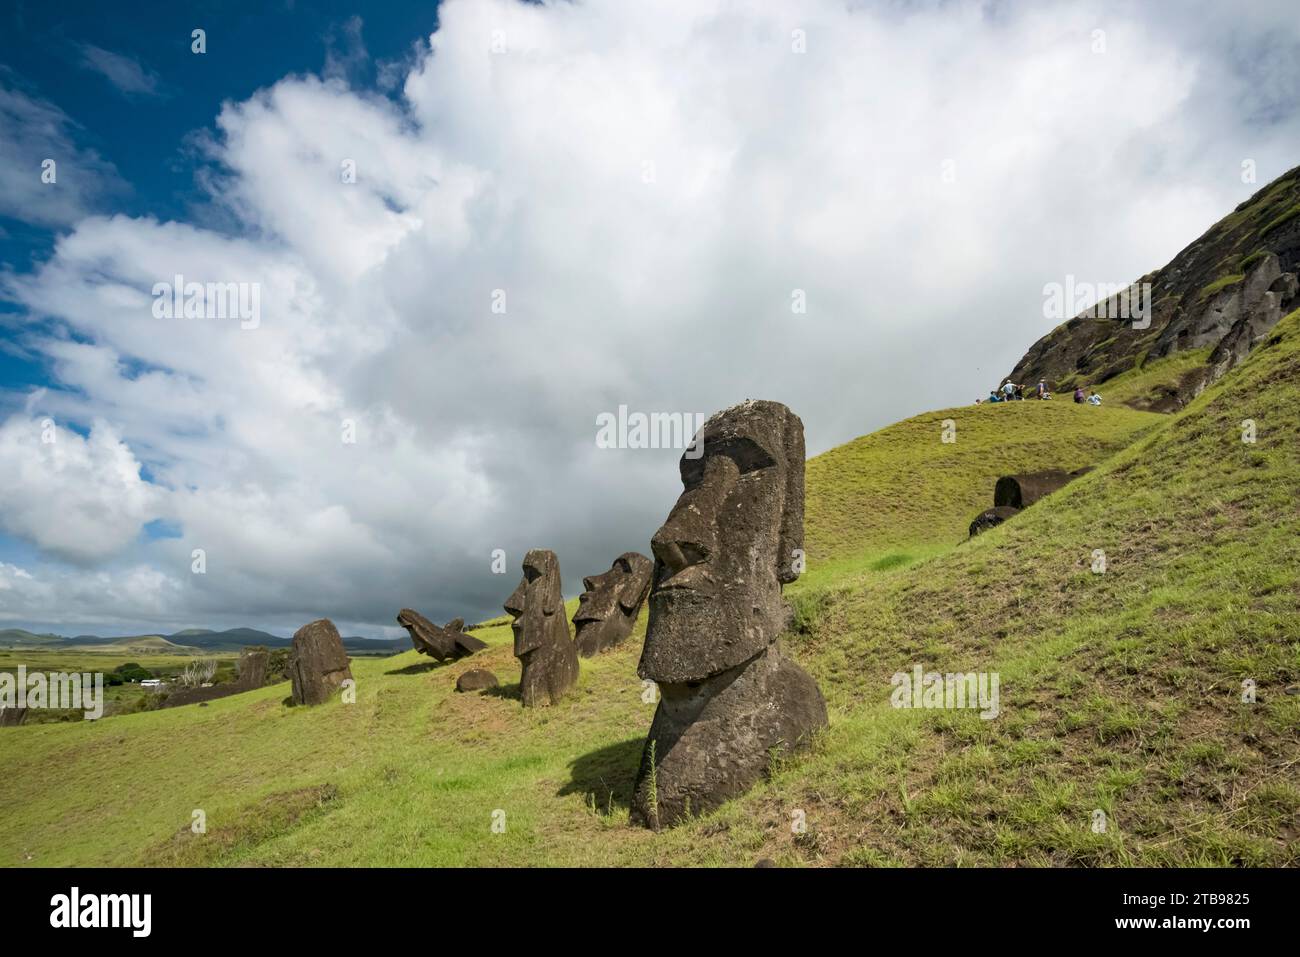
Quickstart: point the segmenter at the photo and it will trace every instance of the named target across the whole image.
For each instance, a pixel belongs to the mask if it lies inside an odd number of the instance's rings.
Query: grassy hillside
[[[790,592],[801,613],[787,650],[819,678],[832,720],[811,753],[783,760],[771,780],[711,815],[659,835],[626,826],[629,791],[652,710],[634,673],[645,622],[623,648],[584,663],[576,692],[555,708],[523,711],[513,695],[518,674],[504,623],[475,632],[492,646],[470,660],[438,667],[413,654],[354,662],[359,700],[308,709],[284,707],[286,684],[189,708],[77,724],[0,730],[0,864],[749,864],[764,856],[785,864],[1058,864],[1145,865],[1300,863],[1300,697],[1284,693],[1300,679],[1300,447],[1300,314],[1292,314],[1247,362],[1173,418],[1058,402],[972,408],[917,417],[809,463],[808,551],[824,563]],[[973,713],[890,708],[890,676],[916,664],[935,671],[994,671],[1001,677],[1001,716],[986,722]],[[1042,465],[1070,467],[1101,460],[1101,467],[1006,524],[967,543],[960,539],[999,471]],[[460,696],[451,690],[458,673],[487,666],[507,683],[498,695]],[[957,420],[958,443],[938,442],[940,419]],[[194,808],[207,812],[207,834],[189,832]],[[898,562],[865,559],[892,549],[917,556]],[[876,470],[907,477],[906,484],[877,483]],[[1256,443],[1241,442],[1244,419],[1256,424]],[[1253,705],[1240,700],[1246,678],[1258,688]],[[1108,815],[1105,834],[1090,829],[1097,809]],[[806,813],[807,832],[792,833],[794,811]],[[1105,573],[1092,572],[1096,549],[1105,551]],[[492,832],[495,811],[504,812],[505,833]]]
[[[1164,416],[1123,407],[1117,400],[1098,407],[1076,405],[1067,397],[1044,402],[1035,401],[964,406],[915,416],[812,458],[807,465],[806,548],[815,578],[868,566],[896,567],[953,547],[966,537],[971,519],[992,504],[995,479],[1004,474],[1048,468],[1076,469],[1097,464],[1165,421]],[[954,442],[941,442],[945,420],[954,423]]]

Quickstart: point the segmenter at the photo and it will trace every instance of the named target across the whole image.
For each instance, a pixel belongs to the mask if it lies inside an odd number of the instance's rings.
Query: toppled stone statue
[[[1085,467],[1069,472],[1059,469],[1050,469],[1034,472],[1003,476],[996,481],[994,493],[994,507],[1006,506],[1021,509],[1026,508],[1046,496],[1058,490],[1077,478],[1091,471],[1093,467]]]
[[[481,691],[498,686],[498,680],[492,672],[484,669],[472,669],[463,673],[457,680],[455,688],[456,692],[472,692]]]
[[[348,657],[338,630],[329,619],[320,619],[303,626],[293,635],[289,669],[292,685],[293,703],[314,705],[324,703],[343,682],[352,678]]]
[[[973,537],[998,525],[1019,513],[1020,509],[1012,506],[996,506],[980,513],[971,523],[969,527],[969,537]]]
[[[783,656],[777,639],[787,618],[781,586],[796,579],[802,558],[805,454],[802,421],[784,405],[768,401],[749,401],[711,416],[702,430],[702,457],[679,461],[684,491],[651,542],[656,559],[647,636],[639,667],[640,677],[657,681],[661,698],[644,748],[633,799],[632,820],[654,828],[672,825],[690,814],[706,812],[747,790],[766,772],[773,749],[799,749],[828,719],[824,700],[813,678]]]
[[[558,559],[552,551],[534,548],[526,554],[523,563],[523,578],[503,607],[513,619],[514,651],[522,666],[520,689],[523,706],[530,707],[556,703],[576,682],[579,670],[576,648],[571,638],[564,612]]]
[[[28,708],[24,707],[0,707],[0,727],[16,727],[21,725],[26,721]]]
[[[648,594],[654,566],[650,559],[636,552],[627,552],[617,558],[607,572],[583,579],[585,589],[573,618],[576,634],[575,642],[579,656],[590,657],[622,642],[631,633],[641,606]]]
[[[487,647],[486,643],[464,632],[464,620],[459,618],[453,619],[442,629],[414,610],[403,608],[397,616],[397,622],[409,632],[415,650],[441,661],[454,661],[472,654]]]

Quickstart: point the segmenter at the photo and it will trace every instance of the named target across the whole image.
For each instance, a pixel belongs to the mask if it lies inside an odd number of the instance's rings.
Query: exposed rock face
[[[590,657],[622,642],[632,631],[641,606],[648,594],[654,567],[652,560],[636,552],[628,552],[619,556],[608,571],[600,575],[584,578],[585,589],[573,618],[578,655]]]
[[[397,616],[397,622],[409,632],[415,650],[441,661],[458,660],[487,647],[485,643],[463,631],[464,620],[457,617],[441,628],[412,609],[402,609]]]
[[[576,648],[570,636],[562,600],[560,571],[557,557],[549,550],[533,549],[526,554],[523,564],[523,579],[503,606],[513,619],[514,652],[522,664],[520,687],[524,707],[554,704],[576,683],[579,670]]]
[[[971,523],[969,529],[969,536],[973,537],[998,525],[1019,512],[1019,508],[1008,506],[995,506],[994,508],[988,509],[978,515]]]
[[[456,692],[475,692],[498,686],[498,680],[492,672],[484,669],[472,669],[462,674],[457,680],[455,688]]]
[[[324,703],[344,681],[352,678],[348,657],[338,630],[329,619],[320,619],[303,626],[293,635],[290,673],[292,684],[292,696],[295,703],[313,705]]]
[[[28,708],[8,707],[0,708],[0,727],[17,727],[25,722],[27,715]]]
[[[1083,311],[1035,343],[1010,374],[1014,382],[1036,382],[1043,376],[1057,393],[1065,394],[1077,386],[1099,386],[1122,372],[1186,350],[1211,348],[1210,360],[1130,403],[1136,407],[1158,411],[1176,411],[1243,359],[1256,345],[1265,340],[1280,318],[1300,305],[1300,214],[1300,171],[1297,167],[1261,189],[1161,269],[1137,281],[1150,283],[1150,325],[1119,315],[1120,297],[1103,298],[1103,309]],[[1096,280],[1117,281],[1115,277],[1088,277]]]
[[[798,577],[793,567],[803,546],[804,446],[802,422],[788,408],[776,402],[750,401],[714,415],[703,427],[703,457],[679,462],[684,492],[651,543],[656,559],[647,636],[639,667],[639,676],[657,681],[661,696],[644,749],[633,800],[632,819],[651,827],[670,826],[690,814],[706,812],[748,789],[765,773],[773,749],[806,746],[812,732],[828,723],[825,704],[815,681],[783,656],[777,640],[787,618],[780,588]]]

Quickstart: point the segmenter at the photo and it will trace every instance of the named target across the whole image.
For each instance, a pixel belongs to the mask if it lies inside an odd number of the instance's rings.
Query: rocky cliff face
[[[1207,360],[1152,388],[1148,394],[1129,402],[1136,407],[1164,411],[1177,410],[1249,353],[1285,314],[1300,306],[1300,170],[1299,166],[1263,188],[1160,269],[1136,281],[1150,284],[1150,318],[1134,320],[1122,293],[1069,320],[1035,343],[1010,374],[1012,381],[1033,384],[1043,377],[1058,393],[1082,386],[1099,386],[1119,375],[1183,351],[1209,350]]]

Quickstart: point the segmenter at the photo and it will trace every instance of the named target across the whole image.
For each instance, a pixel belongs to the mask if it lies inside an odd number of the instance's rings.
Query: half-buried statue
[[[746,791],[766,772],[773,750],[800,748],[827,722],[826,706],[817,685],[800,667],[783,657],[777,640],[786,619],[781,587],[795,579],[802,564],[805,454],[802,421],[781,403],[752,400],[713,415],[703,428],[701,457],[680,459],[684,491],[651,544],[656,557],[647,635],[639,667],[640,676],[658,683],[660,699],[644,749],[633,800],[632,821],[656,828],[674,824],[691,814],[703,813]]]
[[[576,683],[579,669],[575,645],[571,638],[563,604],[558,560],[552,551],[534,548],[526,554],[523,564],[523,578],[503,607],[513,619],[514,653],[521,661],[522,669],[520,684],[521,699],[525,707],[554,704]]]
[[[654,567],[650,559],[636,552],[628,552],[618,557],[607,572],[583,579],[585,589],[573,618],[578,654],[583,657],[591,657],[624,641],[632,631],[639,611],[648,594]]]

